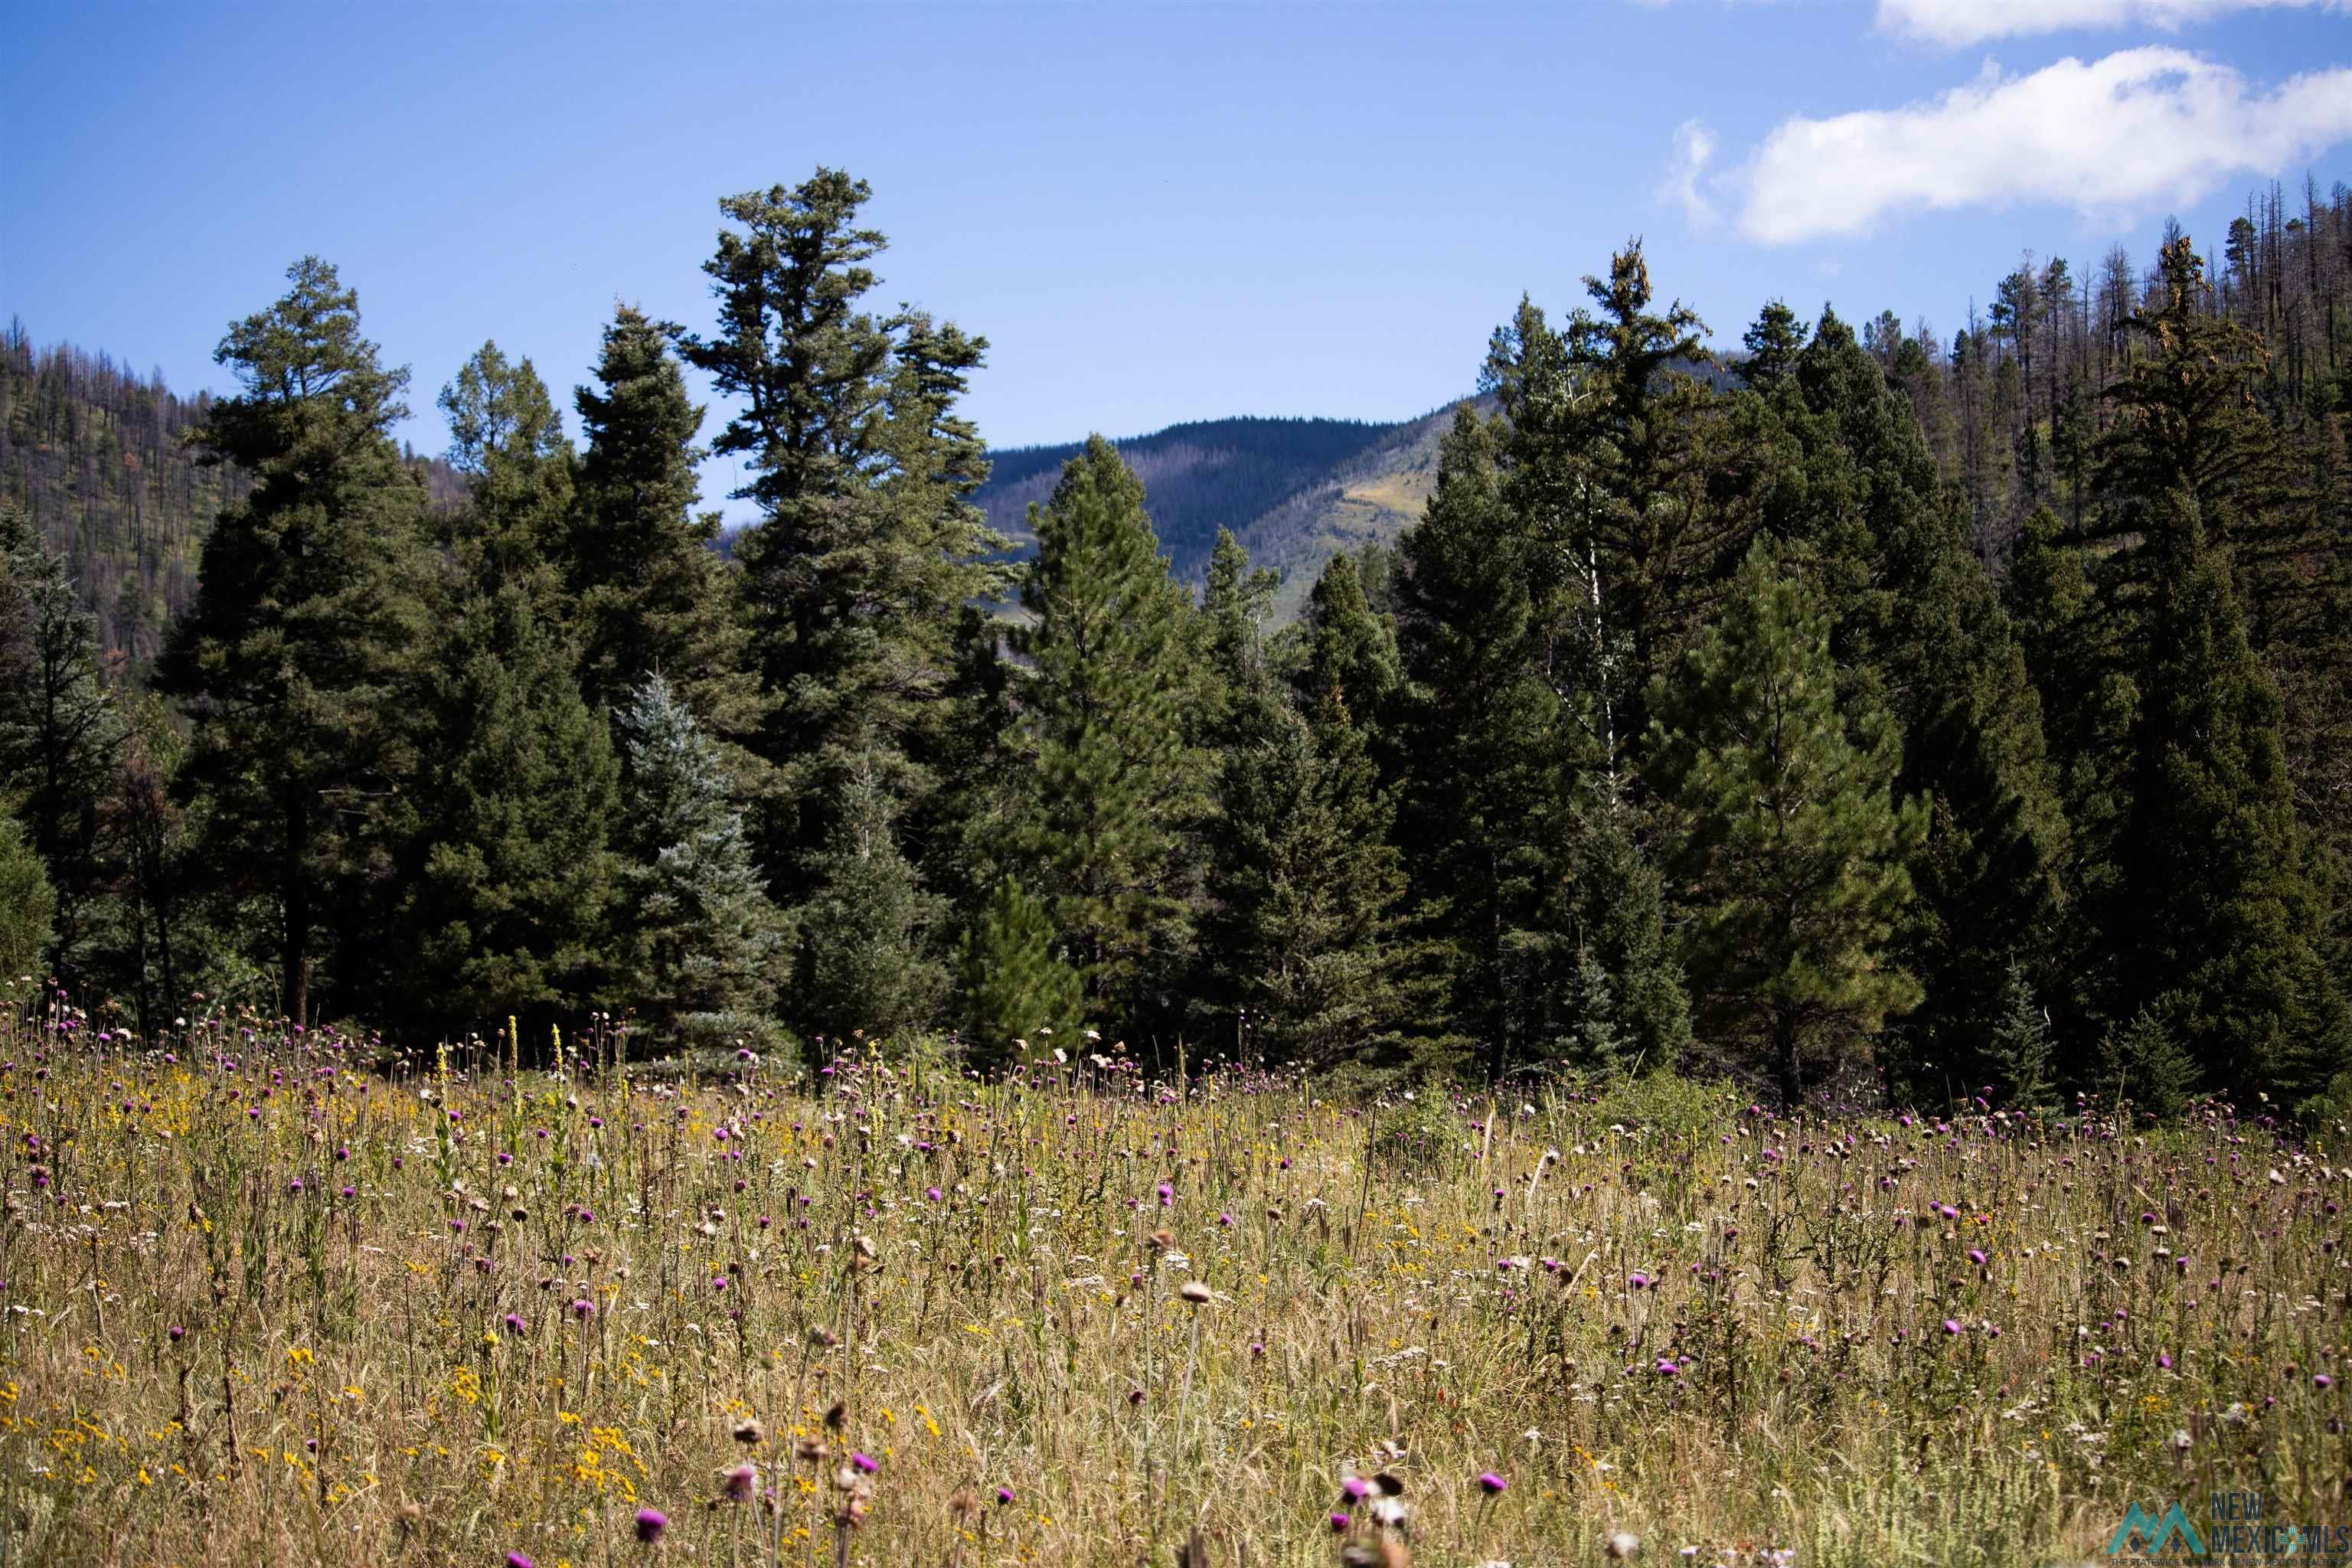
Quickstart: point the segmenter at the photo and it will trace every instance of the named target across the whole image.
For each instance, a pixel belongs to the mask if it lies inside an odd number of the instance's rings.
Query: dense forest
[[[867,187],[845,174],[720,203],[710,321],[698,328],[626,309],[571,400],[578,443],[531,362],[485,344],[437,393],[453,435],[445,467],[393,441],[408,379],[363,336],[357,300],[326,261],[228,328],[233,395],[173,400],[154,380],[64,352],[34,354],[20,327],[0,383],[0,971],[43,977],[108,1026],[165,1026],[193,993],[416,1042],[624,1015],[641,1041],[772,1050],[861,1033],[952,1050],[984,1070],[1087,1030],[1171,1058],[1233,1056],[1361,1076],[1729,1072],[1786,1100],[1985,1099],[2019,1109],[2121,1094],[2152,1115],[2225,1094],[2311,1115],[2352,1102],[2352,193],[2258,195],[2213,248],[2021,263],[1950,338],[1773,302],[1718,356],[1691,312],[1654,288],[1638,241],[1609,258],[1562,313],[1524,299],[1488,344],[1480,393],[1443,422],[1417,522],[1328,557],[1287,618],[1236,524],[1415,447],[1396,427],[1243,421],[1127,452],[1104,441],[1005,459],[982,506],[991,458],[961,404],[986,340],[912,307],[877,310]],[[720,552],[697,464],[739,454],[758,522]],[[1150,480],[1188,486],[1173,528],[1155,528]],[[716,421],[691,400],[688,366],[733,411]]]

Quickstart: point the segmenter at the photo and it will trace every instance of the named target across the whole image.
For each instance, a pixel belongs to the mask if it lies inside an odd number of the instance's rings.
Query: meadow
[[[224,1009],[143,1043],[55,1005],[20,1010],[0,1041],[8,1221],[0,1237],[0,1556],[13,1563],[842,1564],[1374,1563],[2018,1564],[2098,1557],[2130,1506],[2209,1522],[2213,1493],[2259,1494],[2264,1523],[2349,1523],[2342,1361],[2347,1313],[2341,1131],[2299,1137],[2217,1106],[2158,1131],[2083,1106],[2031,1117],[1977,1101],[1942,1116],[1780,1118],[1728,1089],[1662,1079],[1527,1091],[1349,1096],[1234,1067],[1157,1079],[1089,1040],[994,1082],[858,1040],[814,1073],[797,1060],[638,1061],[617,1030],[399,1057],[336,1032],[290,1032]]]

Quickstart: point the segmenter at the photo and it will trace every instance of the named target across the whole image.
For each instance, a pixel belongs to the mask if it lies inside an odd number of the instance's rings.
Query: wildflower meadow
[[[2325,1527],[2346,1510],[2344,1164],[2217,1105],[2167,1131],[2133,1131],[2129,1111],[1785,1120],[1728,1090],[1659,1078],[1520,1094],[1335,1096],[1297,1079],[1227,1067],[1153,1076],[1091,1040],[992,1079],[858,1039],[817,1068],[754,1057],[640,1062],[609,1026],[404,1058],[334,1031],[283,1031],[221,1009],[153,1042],[100,1026],[58,1001],[18,1010],[0,1065],[8,1222],[0,1237],[0,1547],[9,1563],[884,1564],[1696,1563],[1700,1564],[2037,1563],[2099,1555],[2127,1509],[2257,1493],[2266,1520]]]

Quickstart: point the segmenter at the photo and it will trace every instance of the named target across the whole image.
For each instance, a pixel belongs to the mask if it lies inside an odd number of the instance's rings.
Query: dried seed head
[[[824,1426],[830,1430],[837,1434],[845,1430],[846,1419],[845,1401],[836,1400],[827,1410],[823,1418]]]
[[[1186,1281],[1179,1289],[1178,1293],[1181,1299],[1195,1305],[1206,1304],[1213,1300],[1213,1292],[1205,1283],[1196,1279]]]
[[[811,1328],[808,1335],[811,1343],[817,1348],[835,1348],[841,1342],[837,1334],[826,1327],[819,1325]]]
[[[1605,1554],[1612,1560],[1630,1560],[1638,1554],[1640,1548],[1639,1539],[1629,1532],[1621,1531],[1611,1535],[1604,1544]]]
[[[764,1436],[763,1428],[756,1419],[747,1419],[735,1426],[731,1434],[736,1441],[746,1446],[759,1444]]]
[[[966,1518],[978,1510],[980,1507],[978,1497],[970,1487],[957,1489],[950,1498],[949,1506],[951,1513],[960,1519]]]

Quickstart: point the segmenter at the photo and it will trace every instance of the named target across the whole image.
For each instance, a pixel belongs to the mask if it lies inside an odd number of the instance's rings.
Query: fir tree
[[[690,709],[658,673],[647,678],[616,716],[623,744],[619,948],[615,989],[662,1035],[673,1035],[695,1015],[730,1017],[763,1014],[773,1003],[784,951],[784,923],[756,869],[741,811],[731,803],[730,773],[719,746],[701,731]]]
[[[1188,710],[1199,681],[1190,664],[1192,611],[1160,554],[1140,484],[1108,442],[1097,436],[1066,466],[1050,501],[1032,517],[1040,549],[1022,590],[1031,621],[1015,644],[1032,668],[1019,693],[1021,750],[1031,762],[1030,794],[1016,840],[1085,984],[1089,1014],[1118,1025],[1133,1018],[1149,963],[1182,942],[1191,896],[1185,835],[1204,809],[1203,763],[1188,742]]]
[[[404,729],[390,711],[425,633],[431,577],[423,490],[389,437],[407,374],[381,366],[375,345],[361,337],[356,299],[328,264],[308,258],[288,270],[292,288],[277,304],[232,326],[215,356],[236,372],[242,393],[213,403],[198,439],[207,455],[255,476],[251,494],[222,515],[205,542],[197,601],[176,625],[157,676],[163,690],[183,701],[195,726],[184,784],[205,795],[208,853],[245,879],[257,874],[276,906],[280,1003],[289,1017],[306,1017],[322,915],[364,904],[357,876],[381,847],[384,811],[405,768]]]
[[[1869,1035],[1919,1001],[1917,983],[1888,962],[1887,947],[1912,892],[1906,860],[1926,831],[1922,804],[1897,802],[1892,789],[1900,766],[1900,739],[1885,710],[1864,703],[1841,713],[1829,649],[1829,620],[1818,595],[1759,541],[1740,572],[1727,616],[1694,643],[1678,682],[1653,689],[1662,721],[1652,739],[1676,818],[1675,877],[1691,901],[1685,934],[1687,970],[1711,1025],[1750,1039],[1788,1105],[1802,1102],[1808,1058]]]
[[[1783,301],[1776,299],[1765,304],[1756,321],[1742,337],[1748,357],[1738,365],[1740,378],[1749,387],[1767,388],[1787,380],[1795,374],[1798,353],[1804,348],[1811,328]]]
[[[1009,875],[993,888],[979,916],[960,940],[957,955],[958,1012],[971,1060],[983,1068],[1004,1060],[1019,1040],[1030,1040],[1033,1050],[1042,1050],[1048,1029],[1059,1035],[1074,1031],[1081,1020],[1082,987],[1078,973],[1061,959],[1049,911]]]

